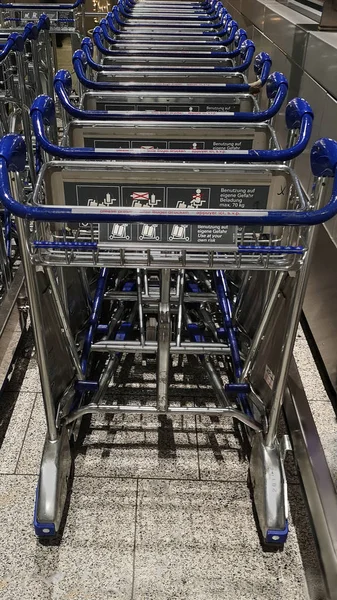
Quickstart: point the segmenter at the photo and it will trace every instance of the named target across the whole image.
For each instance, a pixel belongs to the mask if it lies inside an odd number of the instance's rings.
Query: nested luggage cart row
[[[72,462],[71,441],[77,438],[84,414],[202,415],[234,417],[250,447],[249,471],[258,523],[265,543],[282,546],[288,535],[287,485],[284,467],[285,453],[290,448],[288,436],[279,436],[279,420],[286,389],[290,362],[306,286],[316,227],[337,213],[337,178],[328,203],[324,205],[325,177],[335,177],[337,143],[324,138],[313,145],[310,159],[315,181],[311,198],[303,191],[292,162],[309,145],[314,113],[304,98],[287,99],[284,122],[289,133],[287,147],[280,147],[272,121],[285,104],[289,85],[283,74],[272,71],[272,58],[263,52],[255,56],[255,47],[219,1],[163,3],[153,0],[121,0],[73,55],[74,79],[66,69],[55,73],[53,91],[37,95],[30,108],[33,145],[24,129],[25,141],[12,130],[0,142],[0,196],[7,214],[14,215],[25,273],[48,428],[37,490],[34,523],[37,537],[54,537],[60,528]],[[215,401],[205,402],[200,393],[191,405],[171,399],[172,361],[186,361],[191,355],[197,358],[196,380],[205,373]],[[152,403],[143,383],[136,402],[119,398],[118,369],[131,356],[142,356],[144,372],[156,370],[156,399]],[[25,6],[0,8],[6,27],[24,21]],[[34,147],[34,165],[28,160],[31,187],[27,186],[26,151]],[[62,132],[57,136],[56,109],[62,112]],[[69,94],[78,83],[79,95],[76,100]],[[59,23],[61,7],[54,7]]]

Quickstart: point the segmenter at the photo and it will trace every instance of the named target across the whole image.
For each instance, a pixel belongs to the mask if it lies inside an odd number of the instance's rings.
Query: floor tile
[[[298,367],[308,401],[329,401],[328,395],[326,393],[325,389],[309,347],[301,327],[299,328],[294,349],[294,355],[297,366]]]
[[[284,552],[266,553],[262,551],[256,531],[252,510],[249,490],[245,484],[235,483],[168,481],[143,481],[139,482],[134,593],[133,600],[179,600],[232,600],[274,600],[278,597],[290,600],[304,600],[308,598],[299,549],[293,527]]]
[[[198,478],[198,459],[194,417],[173,417],[159,422],[158,418],[149,416],[129,415],[125,417],[119,414],[114,417],[106,416],[93,417],[91,425],[76,458],[76,475],[84,475],[116,477],[146,477],[194,479]]]
[[[107,480],[79,479],[74,482],[66,528],[60,545],[41,545],[35,538],[32,527],[32,519],[36,478],[23,476],[1,476],[0,481],[0,519],[1,523],[0,586],[1,600],[48,600],[131,600],[134,538],[134,524],[136,500],[136,481],[124,480]]]
[[[14,473],[20,454],[36,397],[36,393],[22,392],[18,394],[9,392],[1,395],[0,405],[5,414],[6,409],[11,412],[10,419],[0,450],[0,473]]]
[[[46,421],[43,403],[42,394],[38,392],[32,412],[20,455],[15,472],[18,474],[38,474],[40,465],[42,451],[43,449],[46,433]]]
[[[197,419],[197,432],[200,474],[201,479],[207,479],[229,481],[246,481],[248,472],[248,462],[247,457],[243,449],[244,446],[237,425],[233,419],[224,417],[210,420],[207,416],[203,416]]]

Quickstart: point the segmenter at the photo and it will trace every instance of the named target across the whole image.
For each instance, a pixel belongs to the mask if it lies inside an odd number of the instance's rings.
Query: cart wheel
[[[39,496],[39,485],[38,483],[36,490],[35,502],[34,513],[34,528],[36,537],[41,541],[51,541],[57,539],[57,531],[55,523],[41,523],[37,521],[37,508]]]
[[[284,530],[280,531],[268,531],[266,536],[266,533],[262,531],[259,521],[254,498],[254,489],[252,481],[250,472],[248,472],[247,485],[249,489],[252,505],[253,514],[260,543],[263,552],[270,553],[282,552],[287,539],[288,531],[288,524]]]

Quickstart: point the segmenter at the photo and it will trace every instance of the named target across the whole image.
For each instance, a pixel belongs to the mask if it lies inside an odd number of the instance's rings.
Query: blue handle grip
[[[0,64],[7,57],[10,52],[11,51],[23,52],[25,45],[25,41],[22,35],[12,32],[9,36],[0,53]]]
[[[82,50],[77,50],[73,56],[73,62],[74,70],[80,83],[88,89],[104,91],[119,90],[127,89],[128,91],[135,90],[151,90],[155,91],[162,90],[173,91],[206,92],[220,92],[231,93],[250,92],[251,88],[249,84],[214,84],[210,83],[204,84],[192,83],[194,84],[176,83],[169,83],[143,82],[135,83],[127,81],[123,82],[105,82],[93,81],[87,78],[85,72],[87,65],[86,57]],[[266,79],[262,82],[265,83]]]
[[[174,122],[180,121],[199,122],[239,122],[243,123],[252,122],[261,122],[269,120],[277,114],[281,107],[287,95],[288,89],[288,82],[284,75],[280,73],[275,73],[269,76],[266,86],[266,90],[268,98],[274,101],[265,111],[251,112],[238,112],[209,114],[209,113],[180,112],[140,111],[117,111],[112,113],[111,111],[85,111],[70,103],[69,94],[73,88],[71,74],[65,70],[59,70],[54,79],[54,85],[55,91],[63,107],[72,117],[80,119],[105,121],[109,119],[115,120],[126,119],[171,121]]]
[[[193,150],[161,150],[127,149],[115,149],[103,151],[98,151],[93,148],[78,148],[60,147],[51,143],[47,138],[44,126],[52,124],[55,120],[55,108],[54,101],[46,95],[40,95],[33,103],[30,111],[33,128],[37,142],[48,154],[62,158],[99,160],[111,159],[115,160],[130,159],[161,160],[179,161],[184,160],[191,161],[252,162],[274,162],[291,160],[300,154],[306,147],[311,136],[313,117],[312,109],[306,101],[300,98],[293,99],[286,107],[286,122],[289,129],[299,129],[298,138],[294,146],[281,150],[255,150],[233,151]]]
[[[166,14],[168,15],[156,15],[155,18],[156,22],[163,20],[168,21],[172,20],[175,21],[180,21],[183,25],[186,21],[188,23],[192,21],[197,23],[201,21],[206,21],[210,22],[214,20],[218,19],[222,6],[218,5],[215,11],[212,11],[207,14],[196,14],[196,15],[192,13],[188,15],[179,16],[179,12],[177,15]],[[153,15],[147,15],[142,13],[136,15],[123,2],[117,2],[117,6],[120,13],[124,18],[130,19],[135,18],[140,21],[145,21],[145,23],[149,21],[153,21]]]
[[[37,25],[38,31],[45,30],[47,31],[50,30],[50,21],[49,17],[45,14],[42,14],[39,18]]]
[[[203,31],[203,26],[199,24],[200,32],[204,35],[225,35],[225,30],[221,29],[221,32],[215,31],[215,30],[222,27],[224,21],[228,14],[224,10],[223,16],[219,20],[219,24],[213,23],[212,28],[214,31]],[[112,10],[113,15],[112,22],[115,21],[121,27],[126,27],[126,30],[120,31],[113,26],[112,29],[115,33],[128,33],[127,29],[131,26],[122,19],[121,20],[117,5],[116,7],[115,5]],[[186,33],[184,30],[184,36],[187,35],[193,36],[201,34],[199,32],[198,34],[192,33],[188,34],[188,25],[183,26],[187,29]],[[166,28],[167,30],[167,25],[163,24],[163,25],[156,23],[156,28]],[[171,36],[173,34],[168,32],[163,32],[163,35]],[[129,36],[133,34],[129,32]]]
[[[22,35],[24,40],[35,40],[38,38],[39,32],[37,25],[33,23],[27,23],[25,26],[24,30]]]
[[[129,49],[123,50],[113,49],[106,48],[104,45],[104,40],[114,47],[118,42],[118,38],[112,38],[109,33],[109,27],[107,19],[102,19],[100,22],[100,26],[96,26],[93,32],[93,39],[96,46],[101,53],[106,56],[126,55],[134,51],[135,46],[136,48],[136,52],[143,53],[142,46],[145,45],[155,48],[163,45],[174,48],[174,47],[181,48],[181,46],[199,46],[200,50],[203,50],[203,46],[214,46],[225,47],[226,45],[223,41],[217,40],[204,40],[196,42],[190,41],[174,41],[170,40],[154,41],[150,39],[133,42],[131,39],[129,43],[133,45]],[[238,56],[240,53],[240,48],[244,39],[242,36],[242,41],[238,41],[238,45],[236,49],[232,51],[220,51],[220,55],[229,58]],[[151,50],[145,49],[145,52],[150,54]],[[217,56],[217,52],[212,52],[213,55]],[[244,38],[247,39],[247,34]]]
[[[122,34],[131,36],[134,35],[126,30],[118,29],[118,25],[123,26],[123,23],[119,23],[114,11],[107,14],[107,19],[109,26],[110,30],[117,36]],[[203,31],[201,35],[206,36],[219,38],[218,37],[226,35],[225,25],[228,19],[231,20],[230,16],[224,8],[224,14],[222,18],[222,25],[220,31],[214,32]],[[168,37],[171,41],[175,37],[181,37],[181,34],[175,34],[171,32],[167,32],[163,31],[161,35],[164,40]],[[195,38],[198,40],[200,39],[200,33],[197,34],[184,31],[184,38],[188,37],[192,39]],[[143,34],[148,36],[152,34],[149,33],[147,34]]]
[[[222,57],[227,58],[226,53],[217,52],[208,54],[205,58],[209,60],[210,66],[192,67],[187,68],[189,73],[218,72],[230,73],[231,72],[243,72],[249,68],[254,54],[255,48],[253,42],[247,41],[251,43],[246,45],[245,52],[240,51],[240,54],[243,59],[242,64],[235,66],[222,66],[212,65],[212,59]],[[103,72],[132,71],[139,70],[144,71],[143,65],[137,68],[132,65],[124,64],[126,65],[103,65],[94,61],[93,56],[93,47],[92,40],[87,37],[82,39],[81,47],[86,57],[89,67],[97,72]],[[161,70],[159,72],[186,72],[186,66],[176,66],[174,65],[170,67],[161,65],[160,67],[151,64],[146,66],[146,72]],[[176,54],[168,52],[155,52],[151,51],[147,52],[142,51],[139,55],[140,61],[143,56],[160,57],[171,57],[176,58]],[[100,32],[94,31],[94,39],[97,47],[103,54],[105,49],[100,40]],[[119,55],[134,56],[134,53],[125,51],[127,52],[117,53]],[[190,53],[187,57],[199,57]],[[181,52],[178,56],[183,58],[185,55]],[[101,29],[97,27],[94,30]],[[138,57],[135,54],[135,59]]]
[[[94,211],[89,210],[80,212],[77,206],[73,213],[72,207],[33,206],[21,203],[12,198],[9,177],[9,171],[23,171],[26,163],[26,150],[24,141],[22,137],[14,134],[7,134],[0,142],[0,199],[6,209],[19,218],[40,221],[67,222],[133,222],[191,224],[198,223],[214,225],[272,225],[276,226],[297,225],[305,226],[314,225],[325,222],[337,214],[337,178],[336,173],[337,143],[332,141],[320,140],[314,145],[311,156],[324,155],[324,160],[328,167],[327,174],[333,174],[335,178],[331,197],[329,203],[319,210],[291,210],[285,211],[277,210],[255,211],[235,210],[235,215],[230,210],[224,216],[207,215],[205,210],[199,215],[181,209],[181,214],[176,208],[173,215],[171,209],[160,210],[160,214],[148,209],[141,213],[132,209],[107,209],[103,212],[98,214]],[[330,158],[331,150],[332,154],[330,161],[326,156],[326,152]]]

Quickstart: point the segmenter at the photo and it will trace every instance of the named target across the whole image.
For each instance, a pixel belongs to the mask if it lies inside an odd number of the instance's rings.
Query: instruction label
[[[244,209],[264,209],[267,205],[269,185],[229,185],[204,187],[187,185],[186,186],[176,185],[159,186],[155,185],[126,185],[115,183],[111,185],[101,184],[78,184],[70,182],[64,182],[65,204],[72,205],[105,209],[111,207],[127,207],[146,212],[147,208],[152,210],[163,208],[196,210],[211,209],[226,209],[232,211]],[[236,227],[224,224],[214,225],[203,223],[194,224],[156,223],[141,223],[101,223],[99,227],[99,238],[101,242],[114,241],[130,241],[146,243],[201,244],[211,246],[234,244],[236,240]]]
[[[226,151],[231,150],[235,151],[242,150],[248,150],[252,149],[253,143],[253,138],[249,139],[235,139],[235,138],[220,140],[212,140],[210,139],[197,141],[195,140],[174,140],[150,139],[138,140],[130,139],[96,138],[84,137],[84,146],[88,148],[94,147],[97,151],[101,150],[125,148],[133,149],[138,148],[151,150],[154,149],[189,149],[193,150],[196,149],[200,150],[204,149],[211,150]]]
[[[153,111],[168,112],[216,112],[220,113],[229,112],[240,112],[240,103],[238,100],[228,101],[224,101],[224,103],[212,104],[187,104],[185,105],[174,102],[170,104],[160,103],[136,103],[132,104],[126,103],[120,103],[116,104],[103,100],[97,100],[96,105],[96,109],[112,112],[123,111],[142,111],[155,112]]]
[[[72,11],[66,10],[57,11],[53,10],[43,9],[43,13],[49,17],[51,24],[55,26],[65,28],[74,28],[74,16]],[[42,11],[36,10],[28,10],[26,9],[21,11],[16,11],[16,18],[25,21],[38,21]]]

